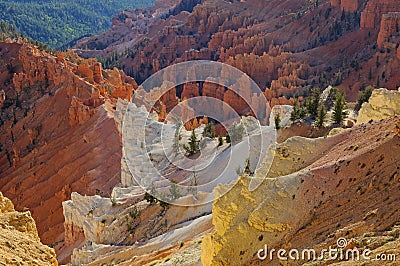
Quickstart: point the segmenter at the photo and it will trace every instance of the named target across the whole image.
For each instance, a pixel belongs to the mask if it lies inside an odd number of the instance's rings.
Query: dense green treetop
[[[14,25],[27,36],[38,41],[48,44],[51,48],[60,48],[67,45],[72,41],[83,36],[98,33],[110,27],[112,17],[121,11],[130,8],[137,8],[152,5],[155,0],[35,0],[0,0],[0,19]]]
[[[15,38],[22,37],[21,33],[19,32],[15,26],[15,25],[8,24],[7,22],[0,20],[0,40],[2,41],[6,39],[6,38],[10,38],[15,39]]]

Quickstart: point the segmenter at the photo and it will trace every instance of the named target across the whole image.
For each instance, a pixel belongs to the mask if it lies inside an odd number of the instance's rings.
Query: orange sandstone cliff
[[[1,65],[0,77],[2,90],[0,136],[0,192],[15,202],[18,211],[29,209],[37,224],[39,236],[45,244],[59,247],[63,245],[64,231],[61,201],[69,200],[72,191],[90,195],[97,194],[108,196],[112,187],[120,180],[121,140],[113,116],[116,98],[131,99],[133,91],[137,86],[135,81],[119,70],[103,70],[101,65],[94,59],[83,60],[71,52],[51,54],[23,42],[0,43],[1,60],[8,63]]]
[[[188,6],[175,5],[168,12],[164,9],[142,9],[134,11],[125,11],[115,17],[112,30],[99,35],[80,40],[75,47],[78,53],[85,57],[95,57],[107,58],[117,51],[119,56],[118,63],[125,71],[140,82],[162,68],[177,62],[201,59],[222,61],[236,67],[249,74],[265,92],[271,104],[290,104],[292,97],[307,94],[309,89],[313,87],[325,88],[329,85],[337,86],[346,93],[348,100],[356,100],[359,90],[369,85],[394,89],[400,86],[398,71],[392,71],[389,76],[383,62],[389,62],[391,68],[396,69],[398,64],[396,29],[396,19],[392,12],[400,11],[400,2],[393,0],[343,0],[299,1],[291,0],[283,2],[278,0],[266,1],[259,0],[237,1],[203,0],[205,1],[188,1]],[[375,63],[378,50],[384,44],[389,42],[394,44],[394,49],[379,58],[379,65]],[[147,19],[148,13],[153,14],[151,19]]]

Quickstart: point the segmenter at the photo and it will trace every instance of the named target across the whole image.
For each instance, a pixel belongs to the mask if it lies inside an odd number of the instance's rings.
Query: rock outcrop
[[[116,186],[109,197],[93,196],[83,196],[77,193],[72,193],[71,200],[63,202],[63,211],[65,219],[65,239],[70,248],[74,248],[71,260],[72,265],[93,264],[98,264],[115,259],[139,264],[144,261],[152,261],[151,256],[157,257],[159,253],[178,245],[183,241],[188,241],[205,233],[211,228],[211,203],[195,206],[189,206],[193,199],[193,195],[184,196],[177,200],[178,204],[162,207],[157,204],[151,204],[144,199],[145,192],[137,183],[138,178],[144,178],[149,181],[155,180],[157,175],[142,155],[143,143],[138,142],[138,137],[141,123],[145,120],[148,114],[144,108],[137,108],[125,101],[118,100],[115,116],[118,127],[123,134],[124,140],[123,156],[121,160],[122,169],[121,179],[122,187]],[[154,161],[162,164],[158,149],[160,126],[163,124],[154,122],[146,130],[150,139],[155,138],[154,147],[149,144],[145,149],[151,154]],[[133,114],[131,118],[123,119],[127,110]],[[183,174],[170,172],[170,178],[178,177]],[[199,198],[204,194],[199,193]]]
[[[54,245],[57,251],[64,245],[64,229],[61,202],[69,199],[72,191],[90,195],[98,194],[107,195],[120,179],[121,139],[113,114],[118,97],[130,100],[137,85],[135,81],[118,70],[102,70],[101,65],[94,59],[85,60],[70,52],[51,54],[21,41],[21,42],[0,43],[2,58],[8,62],[10,72],[5,65],[0,67],[4,102],[1,110],[0,141],[1,145],[0,160],[0,190],[14,202],[18,211],[29,208],[37,224],[39,235],[45,244]]]
[[[83,236],[85,245],[81,248],[74,250],[71,260],[73,265],[89,264],[95,260],[97,264],[102,257],[107,257],[110,261],[116,249],[122,253],[130,251],[130,257],[125,256],[126,260],[133,258],[132,254],[141,255],[149,255],[157,250],[152,248],[143,254],[144,245],[149,242],[164,247],[177,245],[182,241],[186,241],[210,229],[211,225],[211,217],[206,215],[211,212],[210,206],[187,207],[173,206],[164,209],[157,205],[151,205],[143,200],[144,191],[140,187],[127,189],[121,194],[114,192],[112,198],[102,198],[98,196],[90,197],[72,194],[72,200],[63,203],[66,229],[66,234],[70,236],[69,240],[71,245]],[[179,235],[179,239],[163,239],[169,234],[176,230],[189,230],[194,230],[190,233]],[[201,221],[203,225],[197,229],[190,226],[191,222],[195,224]]]
[[[134,11],[126,11],[115,17],[113,28],[108,32],[79,41],[76,47],[78,52],[85,57],[111,57],[114,51],[127,50],[120,57],[119,63],[125,71],[136,78],[141,82],[160,69],[175,63],[192,60],[216,60],[227,63],[242,70],[255,80],[262,90],[266,89],[271,105],[290,104],[293,97],[307,94],[309,88],[317,86],[324,87],[337,82],[346,93],[349,100],[356,100],[358,89],[378,78],[382,71],[371,71],[371,76],[357,68],[374,57],[374,47],[383,15],[392,12],[398,11],[400,7],[398,1],[392,0],[379,1],[375,0],[331,0],[330,4],[326,1],[309,1],[305,4],[294,0],[287,1],[283,4],[277,0],[232,1],[204,0],[189,3],[192,8],[183,10],[171,4],[172,12],[167,12],[162,8],[155,12],[154,8]],[[395,81],[380,77],[379,85],[393,89],[398,85]],[[191,95],[194,88],[187,85],[183,95]],[[100,49],[95,49],[96,44],[106,44]],[[384,40],[386,36],[383,29],[380,39]],[[365,48],[363,54],[358,54],[361,46]],[[387,59],[396,58],[393,52]],[[168,104],[164,102],[168,111]]]
[[[373,91],[371,96],[368,102],[363,104],[359,112],[357,120],[357,124],[365,123],[371,120],[381,120],[391,116],[400,115],[400,89],[397,91],[390,91],[383,89],[377,89]]]
[[[33,265],[54,266],[58,265],[54,249],[48,247],[41,243],[38,234],[35,223],[29,211],[21,212],[15,211],[13,203],[0,192],[0,264],[5,265],[25,265],[23,264]]]
[[[394,0],[386,0],[382,1],[378,0],[370,0],[366,5],[365,9],[363,10],[361,14],[360,25],[361,29],[375,29],[379,28],[382,16],[384,14],[391,12],[398,12],[399,8],[399,4],[398,1]]]
[[[385,43],[390,42],[392,38],[393,39],[397,37],[397,40],[400,40],[400,12],[393,12],[382,15],[382,21],[381,19],[380,29],[377,41],[378,47],[382,49],[385,45]],[[398,42],[394,41],[392,41],[394,44],[392,48],[396,49],[396,42],[398,45]]]
[[[73,248],[72,263],[78,265],[86,263],[94,265],[122,259],[128,265],[151,263],[152,257],[162,257],[183,242],[195,239],[211,228],[210,206],[174,208],[165,208],[143,201],[143,191],[137,187],[135,173],[146,172],[150,182],[154,176],[143,160],[136,132],[129,132],[134,144],[121,151],[121,137],[123,116],[137,86],[136,81],[117,68],[105,69],[95,59],[82,59],[71,51],[53,54],[21,42],[0,43],[1,58],[8,64],[0,64],[0,104],[1,108],[0,141],[0,190],[15,202],[17,211],[27,206],[38,223],[38,232],[44,243],[55,245],[61,262],[67,262]],[[347,93],[348,98],[355,100],[360,87],[373,82],[378,87],[387,85],[391,89],[397,88],[400,80],[400,51],[396,26],[398,15],[391,13],[399,10],[400,4],[395,0],[339,0],[323,1],[268,1],[173,0],[157,1],[155,7],[138,10],[127,10],[114,17],[112,30],[96,36],[78,40],[76,51],[83,56],[107,58],[120,51],[118,62],[125,72],[141,81],[162,68],[174,63],[198,59],[216,60],[230,64],[249,74],[262,89],[271,106],[292,104],[295,97],[307,94],[309,88],[335,83]],[[381,230],[391,226],[398,220],[398,176],[398,141],[398,117],[361,125],[334,136],[312,140],[296,137],[278,145],[275,160],[264,184],[252,193],[247,189],[250,177],[243,176],[227,195],[215,201],[213,220],[215,231],[203,241],[203,264],[235,264],[251,260],[265,241],[272,245],[302,246],[306,242],[317,245],[327,239],[332,240],[326,232],[339,236],[356,222],[365,223],[368,229]],[[153,111],[159,112],[159,121],[164,121],[168,113],[180,100],[196,96],[211,96],[230,104],[240,114],[249,115],[246,104],[237,95],[211,82],[186,84],[163,95]],[[398,98],[385,91],[377,91],[360,111],[359,123],[398,114]],[[195,128],[208,119],[194,119],[185,124],[188,129]],[[250,95],[252,105],[261,106],[260,95]],[[154,145],[151,158],[165,162]],[[172,177],[183,178],[186,173],[172,171]],[[125,160],[126,152],[135,157],[131,164]],[[240,86],[244,94],[249,93],[244,81]],[[192,110],[182,109],[182,116],[190,115]],[[142,110],[138,109],[135,117],[139,122]],[[158,129],[162,126],[153,122],[151,129]],[[353,210],[355,204],[360,204],[360,210]],[[352,209],[355,217],[346,216]],[[287,110],[281,114],[286,122]],[[378,203],[372,200],[384,196]],[[123,187],[114,187],[120,181]],[[221,106],[211,106],[219,111]],[[160,138],[153,138],[155,145]],[[373,48],[376,41],[379,49]]]
[[[374,232],[395,226],[398,222],[400,213],[397,207],[399,190],[398,174],[399,148],[400,140],[395,133],[394,129],[399,120],[399,116],[376,122],[361,125],[332,137],[309,140],[296,137],[288,140],[277,147],[277,152],[271,170],[260,187],[253,191],[248,191],[248,184],[253,177],[242,176],[237,184],[222,197],[213,202],[213,232],[202,240],[202,265],[264,265],[267,261],[260,261],[257,257],[257,252],[267,244],[269,250],[283,248],[287,250],[313,247],[320,245],[317,251],[328,245],[334,246],[339,237],[363,237],[363,233]],[[220,186],[215,193],[221,193],[226,189]],[[376,202],[377,198],[386,199]],[[302,145],[302,149],[293,144]],[[276,257],[273,263],[279,263]]]
[[[271,125],[275,125],[275,118],[278,114],[280,118],[280,125],[281,127],[285,127],[291,124],[291,119],[290,121],[291,115],[292,110],[293,112],[293,106],[287,105],[276,105],[272,108],[271,113],[271,115],[269,120],[269,124]]]

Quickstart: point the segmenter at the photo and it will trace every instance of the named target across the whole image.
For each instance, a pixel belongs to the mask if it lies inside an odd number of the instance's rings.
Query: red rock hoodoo
[[[383,14],[400,10],[400,2],[393,0],[335,0],[304,3],[300,1],[290,0],[283,3],[277,0],[265,1],[261,0],[243,1],[196,1],[190,0],[184,9],[177,0],[168,7],[158,7],[157,12],[153,8],[126,11],[115,17],[112,31],[80,40],[76,46],[78,53],[85,57],[111,56],[113,51],[123,43],[128,47],[126,54],[121,54],[120,64],[127,73],[141,82],[158,70],[172,64],[185,61],[203,59],[220,61],[236,67],[248,74],[266,93],[271,105],[293,102],[291,98],[306,95],[311,87],[326,87],[333,84],[345,91],[349,100],[356,100],[359,88],[376,83],[381,71],[372,71],[372,78],[368,80],[368,75],[353,68],[355,60],[360,65],[370,60],[375,52],[372,44],[376,43]],[[379,85],[392,89],[397,88],[394,81],[380,78]],[[182,96],[197,95],[195,86],[186,85]],[[367,56],[359,57],[360,47],[365,47]],[[96,48],[100,42],[107,46],[104,50]],[[173,106],[163,101],[168,110]],[[147,17],[147,13],[153,13],[157,16]],[[384,31],[380,39],[385,38]],[[164,19],[157,19],[159,14]],[[139,17],[146,17],[142,21]]]
[[[379,27],[380,26],[380,22],[383,14],[390,12],[395,12],[399,10],[399,7],[400,3],[396,0],[370,0],[367,4],[361,15],[360,25],[361,29],[375,29]]]
[[[400,25],[400,12],[393,12],[386,14],[382,15],[382,17],[379,34],[378,36],[377,43],[379,48],[384,48],[384,44],[391,41],[389,40],[392,38],[400,37],[400,33],[399,29]]]
[[[72,191],[78,191],[82,194],[95,194],[108,195],[115,184],[120,181],[121,139],[113,117],[113,107],[116,102],[116,97],[131,99],[133,90],[137,86],[133,79],[118,70],[102,70],[101,65],[95,59],[85,60],[71,52],[52,54],[40,50],[33,45],[22,43],[0,43],[2,59],[10,61],[10,71],[1,66],[1,80],[5,85],[0,96],[2,103],[0,133],[1,146],[0,159],[0,189],[6,196],[14,201],[18,211],[28,207],[37,223],[39,235],[44,243],[49,244],[62,243],[64,232],[62,209],[61,202],[69,199]]]

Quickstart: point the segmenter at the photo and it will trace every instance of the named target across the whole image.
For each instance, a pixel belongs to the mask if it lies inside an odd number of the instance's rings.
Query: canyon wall
[[[392,48],[396,49],[396,44],[397,46],[399,39],[400,41],[400,12],[393,12],[382,15],[382,21],[381,19],[380,29],[378,37],[377,42],[379,48],[385,48],[385,44],[389,43],[393,43]]]
[[[150,14],[155,11],[150,9],[131,11],[125,11],[119,15],[128,18],[115,23],[111,31],[81,40],[75,48],[84,57],[96,56],[107,57],[112,56],[112,51],[119,51],[120,57],[117,62],[126,72],[141,82],[155,72],[171,64],[192,60],[214,60],[225,62],[242,70],[255,80],[262,90],[265,90],[271,105],[292,103],[294,97],[307,95],[310,88],[334,85],[347,93],[349,101],[356,99],[358,90],[363,87],[374,84],[383,70],[373,71],[370,79],[358,68],[354,69],[355,63],[368,65],[368,60],[372,59],[376,51],[373,44],[377,41],[382,15],[400,10],[399,2],[391,0],[380,1],[370,0],[338,0],[311,2],[287,1],[283,3],[276,0],[266,2],[261,0],[228,2],[224,1],[207,0],[199,2],[189,11],[174,10],[173,15],[165,13],[160,17],[156,17],[161,13],[155,13],[151,20],[145,19],[139,24],[140,14]],[[98,43],[109,40],[112,35],[115,41],[108,43],[104,49],[86,48],[87,44]],[[393,89],[397,88],[394,80],[380,78],[379,85]],[[393,32],[382,29],[378,43],[384,42]]]
[[[361,29],[375,29],[379,28],[382,16],[384,14],[391,12],[399,12],[399,5],[398,1],[394,0],[370,0],[366,5],[365,9],[362,11],[361,16],[360,25]]]
[[[93,59],[85,60],[70,52],[53,54],[40,50],[34,46],[21,42],[19,43],[0,43],[1,52],[4,60],[9,60],[9,71],[2,69],[2,77],[5,81],[3,105],[1,111],[2,123],[0,127],[1,150],[0,157],[0,189],[6,196],[15,201],[17,211],[28,207],[37,223],[39,235],[44,243],[55,246],[59,249],[64,243],[64,228],[61,202],[69,199],[73,190],[85,194],[95,194],[108,195],[113,187],[120,179],[121,143],[120,135],[113,117],[117,97],[131,99],[133,90],[137,86],[134,80],[118,70],[103,70],[100,64]]]
[[[122,171],[121,182],[123,186],[116,186],[109,197],[89,196],[72,193],[71,200],[63,201],[63,212],[65,219],[65,237],[67,244],[74,248],[71,260],[72,265],[93,264],[100,264],[105,261],[110,261],[115,255],[120,260],[131,260],[141,265],[137,260],[143,259],[151,261],[151,256],[157,256],[157,253],[203,234],[211,228],[211,203],[196,206],[189,203],[194,202],[192,195],[179,198],[176,203],[162,207],[158,204],[150,203],[145,199],[145,192],[142,187],[138,186],[135,179],[143,176],[147,180],[154,180],[156,175],[147,161],[143,156],[143,143],[137,141],[141,129],[140,124],[149,115],[144,108],[138,108],[120,99],[117,104],[116,117],[116,122],[124,137],[123,159],[121,159]],[[150,143],[159,143],[159,127],[163,124],[155,122],[147,128],[148,136]],[[159,156],[156,147],[147,146],[146,149],[156,161]],[[181,174],[172,172],[168,178],[176,178]],[[127,110],[132,113],[132,117],[123,119]],[[130,159],[134,162],[126,160],[129,153]],[[122,121],[125,125],[121,131]],[[204,197],[200,192],[198,197]],[[133,154],[138,154],[134,159]]]

